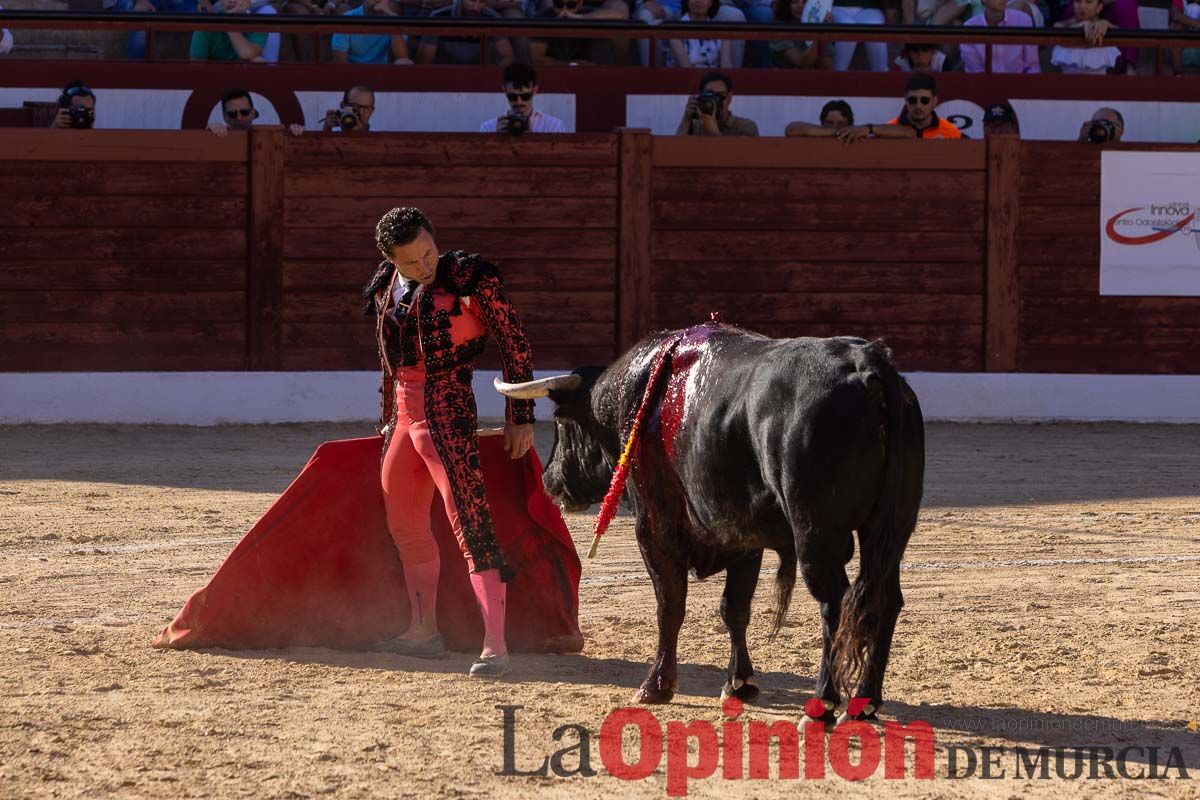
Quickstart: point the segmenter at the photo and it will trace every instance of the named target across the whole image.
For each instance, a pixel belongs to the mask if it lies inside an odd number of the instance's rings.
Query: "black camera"
[[[90,129],[93,125],[95,116],[94,109],[81,105],[73,105],[68,108],[69,122],[69,127],[73,129]]]
[[[338,116],[339,127],[344,131],[351,131],[361,126],[361,119],[357,110],[353,106],[345,105],[339,109]]]
[[[723,99],[720,95],[710,91],[703,91],[697,97],[697,108],[700,114],[714,117],[720,108]]]
[[[1094,120],[1088,130],[1087,140],[1092,143],[1105,143],[1115,140],[1117,136],[1117,130],[1115,124],[1108,120]]]
[[[511,112],[505,115],[506,122],[506,130],[508,134],[515,136],[521,135],[527,131],[529,127],[528,117],[523,114],[516,112]]]

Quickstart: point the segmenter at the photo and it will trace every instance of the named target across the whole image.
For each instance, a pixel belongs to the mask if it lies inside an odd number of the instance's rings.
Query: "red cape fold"
[[[153,647],[251,649],[317,646],[354,650],[402,633],[410,615],[401,562],[387,529],[379,475],[381,437],[328,442],[320,445],[299,475],[238,544],[205,587],[194,593],[173,621],[155,639]],[[503,436],[483,436],[478,439],[487,495],[498,540],[517,577],[508,584],[506,631],[510,650],[529,652],[579,652],[583,644],[577,617],[581,564],[562,516],[542,487],[540,462],[535,451],[514,462],[503,449]],[[433,529],[442,556],[438,604],[439,625],[450,649],[469,651],[481,648],[483,627],[464,559],[448,523],[440,497],[435,494],[432,511]]]

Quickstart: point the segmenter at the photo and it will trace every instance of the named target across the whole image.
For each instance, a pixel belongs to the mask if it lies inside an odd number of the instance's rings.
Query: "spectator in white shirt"
[[[533,109],[533,103],[538,91],[536,71],[531,65],[520,62],[514,62],[505,67],[503,78],[503,89],[509,104],[509,111],[504,115],[484,121],[480,128],[480,133],[497,133],[503,135],[519,135],[525,133],[568,133],[564,124],[560,119]]]

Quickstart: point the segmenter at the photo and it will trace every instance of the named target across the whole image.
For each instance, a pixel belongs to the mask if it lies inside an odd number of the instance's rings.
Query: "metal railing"
[[[214,14],[49,12],[0,10],[0,26],[13,29],[141,31],[147,33],[146,60],[153,61],[153,34],[157,32],[246,31],[312,35],[317,42],[323,34],[385,34],[416,33],[432,36],[479,37],[482,61],[486,64],[489,40],[499,38],[650,39],[651,68],[658,40],[707,38],[755,41],[801,40],[828,43],[841,41],[986,45],[985,72],[992,72],[992,48],[1000,45],[1081,46],[1085,40],[1080,29],[1018,27],[806,24],[696,23],[666,22],[652,26],[636,21],[569,21],[503,18],[492,23],[460,18],[398,17],[317,17],[306,15],[230,15]],[[1200,48],[1200,31],[1112,29],[1105,35],[1105,46],[1152,48],[1155,52],[1155,75],[1161,74],[1164,49]],[[319,43],[313,59],[320,60]]]

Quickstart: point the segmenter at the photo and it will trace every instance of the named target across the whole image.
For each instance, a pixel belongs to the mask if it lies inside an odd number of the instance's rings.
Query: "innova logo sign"
[[[1142,246],[1157,243],[1177,234],[1193,237],[1198,249],[1200,249],[1200,222],[1197,218],[1196,210],[1187,202],[1172,202],[1161,204],[1125,209],[1109,217],[1105,226],[1105,234],[1109,240],[1117,244],[1132,246]]]

